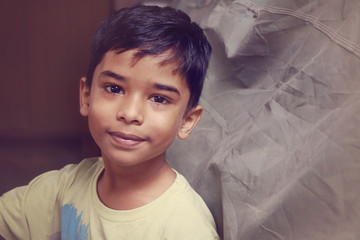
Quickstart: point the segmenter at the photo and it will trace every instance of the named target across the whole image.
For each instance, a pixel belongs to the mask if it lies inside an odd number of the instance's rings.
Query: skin
[[[114,51],[107,52],[102,60],[95,69],[91,87],[86,86],[86,78],[80,79],[80,113],[88,118],[90,132],[101,150],[105,168],[98,180],[97,191],[101,201],[110,208],[120,210],[128,210],[142,206],[156,199],[170,187],[176,178],[176,174],[168,164],[165,158],[167,148],[170,146],[176,136],[183,140],[187,138],[199,120],[202,113],[202,106],[197,106],[185,113],[190,93],[184,78],[173,70],[177,67],[171,64],[164,65],[160,64],[168,55],[148,56],[136,61],[132,58],[136,50],[130,50],[119,54]]]

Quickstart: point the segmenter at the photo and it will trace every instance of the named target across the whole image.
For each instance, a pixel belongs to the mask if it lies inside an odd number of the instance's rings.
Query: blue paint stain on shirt
[[[82,211],[78,216],[78,212],[77,209],[72,205],[74,204],[66,204],[62,207],[61,226],[61,239],[66,240],[87,240],[88,238],[88,230],[89,224],[85,225],[82,220]]]

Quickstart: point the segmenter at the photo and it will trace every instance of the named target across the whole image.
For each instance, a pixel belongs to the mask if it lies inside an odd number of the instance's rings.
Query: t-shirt
[[[70,164],[60,170],[47,172],[34,179],[28,186],[19,187],[12,190],[0,197],[0,234],[7,239],[62,239],[66,240],[75,239],[115,239],[146,240],[165,239],[169,240],[176,239],[182,240],[191,239],[199,239],[204,240],[219,239],[215,229],[215,224],[212,216],[206,205],[199,195],[194,191],[184,177],[178,173],[174,182],[168,190],[155,200],[146,205],[135,209],[121,211],[108,208],[99,200],[96,189],[97,180],[104,168],[103,160],[99,158],[88,158],[77,164]]]

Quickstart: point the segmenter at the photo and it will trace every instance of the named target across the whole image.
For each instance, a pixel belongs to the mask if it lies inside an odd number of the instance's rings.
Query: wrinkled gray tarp
[[[210,68],[201,103],[206,110],[196,130],[188,140],[175,143],[168,156],[173,166],[185,175],[204,198],[213,212],[220,232],[226,240],[271,240],[276,239],[303,240],[339,240],[360,239],[360,53],[360,0],[245,0],[225,1],[200,0],[196,1],[173,1],[173,6],[183,9],[205,28],[214,49]]]

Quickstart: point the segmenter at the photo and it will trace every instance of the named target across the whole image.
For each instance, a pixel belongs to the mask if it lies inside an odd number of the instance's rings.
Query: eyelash
[[[114,85],[106,85],[105,88],[106,91],[112,94],[119,94],[123,92],[123,90],[120,86]]]
[[[152,101],[157,104],[168,104],[172,102],[167,98],[159,95],[154,95],[156,96],[153,96],[149,99]]]
[[[160,95],[155,95],[151,97],[150,100],[151,101],[157,104],[170,104],[171,102],[172,101],[168,98]],[[117,85],[112,84],[110,85],[106,85],[105,88],[106,91],[111,94],[123,94],[124,91],[123,91],[122,87],[121,87]]]

